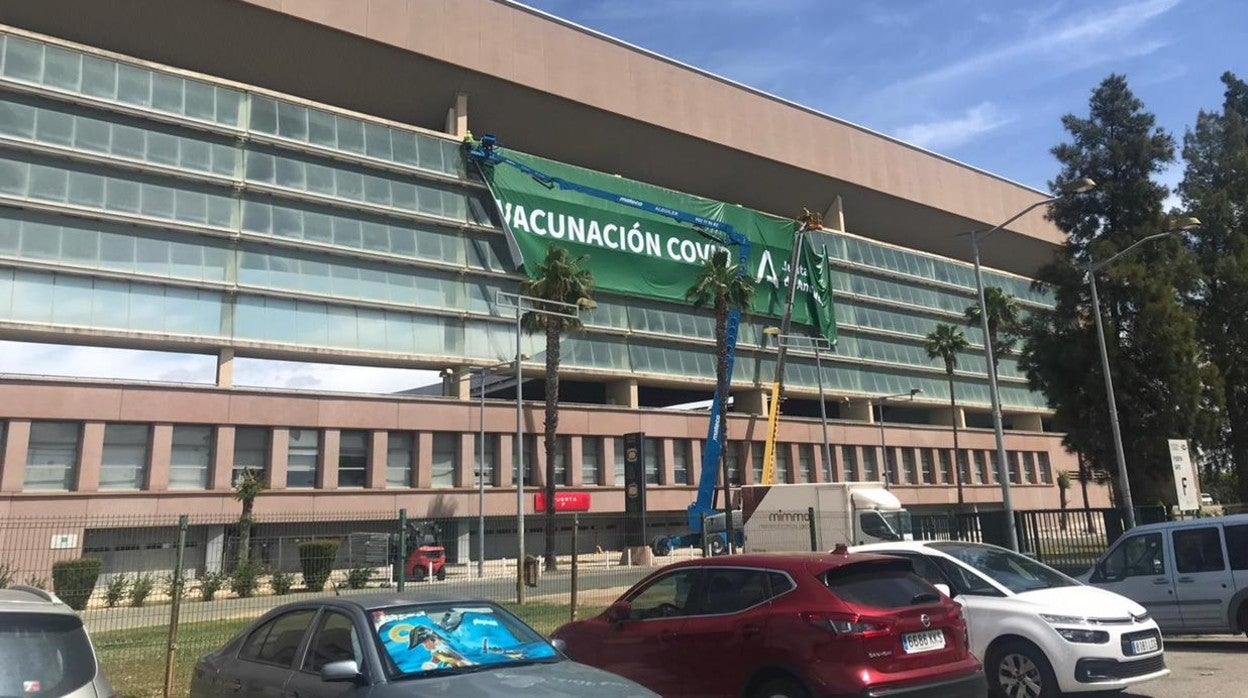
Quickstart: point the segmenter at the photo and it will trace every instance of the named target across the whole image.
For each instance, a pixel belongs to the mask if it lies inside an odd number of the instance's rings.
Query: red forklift
[[[422,581],[434,577],[439,580],[444,580],[446,575],[446,561],[445,548],[440,542],[440,531],[437,525],[433,523],[408,522],[407,551],[405,551],[404,574],[407,580]]]

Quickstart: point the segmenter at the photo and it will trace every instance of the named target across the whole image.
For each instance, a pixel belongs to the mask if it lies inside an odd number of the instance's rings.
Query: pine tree
[[[1097,272],[1102,306],[1099,313],[1090,307],[1083,265],[1106,259],[1146,236],[1165,230],[1162,205],[1169,191],[1151,179],[1174,160],[1174,142],[1131,92],[1124,77],[1111,74],[1092,93],[1087,118],[1067,114],[1062,120],[1071,140],[1052,149],[1063,169],[1050,185],[1055,192],[1086,176],[1098,183],[1095,191],[1061,198],[1050,207],[1049,216],[1068,236],[1068,241],[1037,277],[1054,289],[1055,309],[1032,314],[1022,365],[1033,388],[1042,391],[1066,434],[1065,445],[1088,456],[1094,466],[1117,474],[1094,324],[1104,322],[1131,487],[1136,502],[1171,501],[1174,497],[1166,438],[1200,439],[1206,390],[1193,313],[1180,299],[1192,291],[1197,270],[1182,241],[1173,236],[1154,241]]]
[[[1227,452],[1238,475],[1238,500],[1248,502],[1248,321],[1248,211],[1248,101],[1248,84],[1228,72],[1221,77],[1226,89],[1222,112],[1200,112],[1194,130],[1188,130],[1184,142],[1185,176],[1179,188],[1187,212],[1201,220],[1200,234],[1190,241],[1200,267],[1202,283],[1191,299],[1198,316],[1201,343],[1220,375],[1225,405],[1225,420],[1219,426],[1218,451]]]

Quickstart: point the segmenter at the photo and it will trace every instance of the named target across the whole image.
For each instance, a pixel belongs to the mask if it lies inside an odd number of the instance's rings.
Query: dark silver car
[[[192,698],[220,698],[242,696],[277,698],[313,698],[321,696],[368,696],[372,698],[403,696],[454,696],[458,698],[519,698],[525,696],[619,698],[657,695],[626,679],[571,661],[551,643],[506,610],[489,601],[416,598],[394,594],[344,597],[329,597],[288,604],[270,611],[218,650],[202,656],[193,671],[190,694]]]
[[[0,590],[0,697],[112,698],[113,692],[103,676],[90,640],[77,613],[50,592],[27,586],[17,586]]]

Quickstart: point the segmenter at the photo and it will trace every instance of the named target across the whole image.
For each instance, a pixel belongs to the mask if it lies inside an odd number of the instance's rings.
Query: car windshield
[[[1025,556],[994,546],[951,543],[931,543],[930,547],[945,553],[966,564],[1015,593],[1079,585],[1076,581],[1045,565]]]
[[[1,613],[0,618],[0,698],[53,698],[66,695],[92,681],[96,672],[94,655],[81,622],[76,616],[57,614],[29,613]]]
[[[533,630],[504,610],[489,603],[427,603],[377,609],[370,612],[370,619],[391,678],[412,678],[478,671],[505,666],[558,661],[563,659],[554,648]]]

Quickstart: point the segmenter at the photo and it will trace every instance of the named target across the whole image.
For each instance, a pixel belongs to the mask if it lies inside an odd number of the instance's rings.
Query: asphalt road
[[[1248,639],[1243,636],[1218,635],[1214,636],[1174,637],[1165,639],[1166,662],[1172,673],[1163,679],[1139,685],[1119,695],[1128,698],[1228,698],[1248,695]]]

